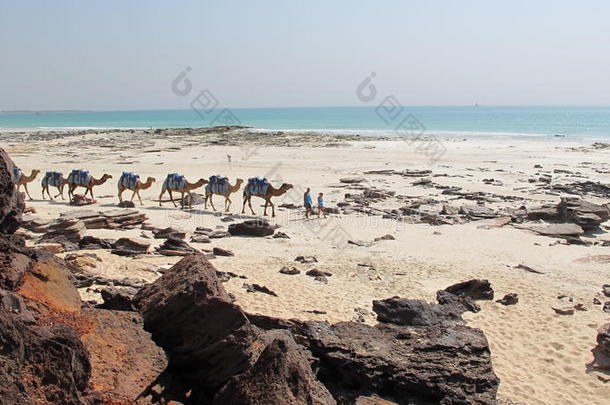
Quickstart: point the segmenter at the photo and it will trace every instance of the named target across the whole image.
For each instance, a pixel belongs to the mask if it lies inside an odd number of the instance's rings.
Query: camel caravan
[[[229,212],[232,203],[231,195],[238,192],[245,180],[238,178],[231,184],[229,178],[217,175],[210,176],[208,180],[201,178],[195,182],[188,181],[185,176],[177,173],[169,173],[162,184],[161,192],[157,201],[161,207],[163,202],[172,202],[176,208],[176,201],[180,201],[182,209],[187,206],[191,208],[195,199],[192,192],[205,185],[203,205],[207,210],[208,201],[213,211],[217,211],[213,202],[213,195],[224,196],[224,211]],[[60,196],[64,199],[63,191],[65,186],[68,185],[68,197],[70,202],[74,202],[75,192],[79,187],[85,189],[84,197],[89,194],[92,200],[94,199],[93,188],[103,184],[114,177],[109,174],[104,174],[99,178],[94,177],[86,170],[72,170],[66,179],[63,173],[55,171],[47,171],[41,180],[42,192],[42,198],[45,199],[45,193],[51,201]],[[254,177],[249,178],[243,189],[243,199],[242,214],[245,213],[246,205],[250,208],[251,214],[256,215],[253,209],[251,201],[252,197],[258,197],[265,201],[263,216],[267,214],[267,207],[271,207],[273,217],[275,217],[275,207],[271,199],[282,195],[294,187],[290,184],[284,183],[277,189],[264,178]],[[119,178],[117,183],[119,203],[123,203],[123,193],[127,190],[132,192],[130,200],[131,203],[137,195],[140,205],[144,205],[139,191],[150,189],[156,180],[150,176],[143,182],[138,174],[124,171]],[[29,176],[25,174],[16,166],[13,174],[18,191],[22,185],[27,195],[31,199],[27,185],[34,181],[40,170],[33,170]],[[49,187],[55,187],[58,192],[54,197],[49,191]],[[162,200],[166,191],[169,195],[169,200]],[[178,200],[174,198],[174,193],[181,195]]]

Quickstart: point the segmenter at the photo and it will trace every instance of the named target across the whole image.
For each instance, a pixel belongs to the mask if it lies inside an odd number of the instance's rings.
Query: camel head
[[[157,181],[156,180],[154,177],[153,177],[148,177],[146,181],[146,183],[151,183],[151,184]]]
[[[33,169],[31,173],[31,175],[32,177],[36,177],[41,171],[37,169]]]
[[[109,174],[103,174],[102,178],[101,176],[100,182],[104,182],[108,180],[109,179],[113,178],[113,176]]]
[[[285,192],[293,188],[293,184],[283,183],[280,188],[281,191]]]
[[[204,185],[204,184],[208,184],[209,182],[208,180],[201,178],[195,183],[196,188],[197,187],[200,187]]]
[[[240,186],[243,182],[244,180],[240,178],[237,178],[236,181],[235,185],[238,186]]]

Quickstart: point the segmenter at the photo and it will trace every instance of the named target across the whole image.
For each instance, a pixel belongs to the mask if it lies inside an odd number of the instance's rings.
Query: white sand
[[[433,226],[422,224],[407,224],[358,214],[304,221],[299,210],[278,209],[275,220],[290,239],[232,237],[212,240],[212,244],[193,246],[209,248],[217,246],[233,250],[237,256],[214,259],[216,268],[247,276],[247,280],[233,279],[225,285],[246,311],[278,316],[332,321],[355,319],[354,308],[372,309],[371,301],[396,295],[433,301],[437,290],[470,278],[489,278],[498,298],[509,292],[518,293],[520,301],[515,307],[480,301],[482,312],[465,314],[471,326],[483,329],[490,343],[495,371],[501,380],[498,398],[529,404],[608,404],[610,385],[597,378],[609,375],[586,371],[595,342],[596,330],[609,317],[591,302],[610,278],[609,264],[577,261],[586,256],[608,254],[609,247],[550,245],[557,240],[510,227],[479,229],[476,224]],[[101,148],[92,142],[108,135],[91,135],[48,141],[14,142],[4,146],[26,174],[33,168],[67,172],[75,168],[86,168],[96,177],[109,172],[115,178],[94,190],[100,209],[109,209],[116,205],[116,182],[122,170],[157,178],[157,184],[143,193],[144,211],[156,227],[172,226],[192,232],[196,226],[226,227],[219,217],[199,206],[185,213],[166,203],[162,209],[150,200],[159,196],[160,184],[168,172],[184,173],[191,182],[218,173],[234,179],[265,175],[275,184],[282,181],[298,185],[297,191],[273,201],[302,203],[302,187],[311,187],[314,194],[323,190],[328,205],[333,206],[350,190],[336,187],[339,178],[379,169],[426,169],[464,177],[432,177],[437,184],[462,186],[467,190],[520,196],[539,201],[558,201],[558,196],[529,193],[528,176],[539,171],[533,166],[540,163],[545,170],[566,169],[583,173],[588,179],[607,181],[607,175],[596,173],[591,168],[607,168],[609,151],[576,151],[568,149],[576,145],[561,141],[447,141],[445,157],[434,166],[405,142],[372,140],[341,147],[304,146],[297,148],[278,146],[249,149],[236,146],[202,146],[193,136],[170,140],[133,137],[129,147]],[[441,190],[410,185],[415,179],[396,176],[366,175],[371,185],[411,196],[440,195]],[[110,275],[152,279],[152,273],[138,270],[134,260],[97,252],[103,259],[102,269]],[[35,200],[28,203],[43,217],[56,218],[60,213],[75,208],[62,201],[41,201],[39,178],[29,188]],[[589,309],[570,316],[556,315],[552,309],[559,294],[569,295]],[[277,273],[285,264],[305,270],[316,267],[334,273],[326,285],[303,274],[292,276]],[[388,233],[397,237],[394,241],[380,241],[369,247],[346,246],[346,239],[369,240]],[[263,284],[277,293],[278,297],[244,291],[243,282]],[[89,233],[104,237],[139,236],[141,230],[119,231],[97,230]],[[175,263],[179,258],[156,256],[136,260],[157,264]],[[296,264],[293,259],[299,255],[315,255],[320,262],[314,265]],[[539,275],[511,267],[522,262],[545,272]],[[241,212],[241,191],[233,196],[233,213]],[[501,179],[505,186],[483,185],[483,178]],[[399,200],[390,200],[378,206],[401,207]],[[164,149],[171,146],[183,149],[146,153],[142,150]],[[253,199],[256,214],[262,214],[261,200]],[[216,208],[224,207],[222,197],[214,197]],[[303,311],[324,310],[327,315],[315,315]],[[357,264],[374,264],[374,271]],[[507,203],[518,209],[521,202]],[[233,156],[229,165],[226,154]],[[607,202],[587,197],[594,202]],[[559,173],[554,179],[567,176]],[[517,186],[527,190],[514,191]]]

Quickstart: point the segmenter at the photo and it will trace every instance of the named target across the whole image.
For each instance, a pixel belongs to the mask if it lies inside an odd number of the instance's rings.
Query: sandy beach
[[[606,404],[610,395],[609,374],[590,369],[597,330],[609,317],[593,300],[608,301],[601,293],[603,285],[610,283],[609,224],[580,237],[582,244],[569,244],[562,238],[544,236],[520,227],[518,223],[500,220],[523,207],[528,209],[556,203],[569,194],[556,186],[589,181],[606,183],[610,167],[610,149],[558,139],[532,140],[505,139],[501,140],[449,139],[442,141],[446,151],[436,162],[404,140],[337,136],[329,134],[262,132],[245,136],[243,131],[191,130],[72,131],[66,132],[7,131],[0,134],[1,144],[26,175],[34,168],[43,171],[28,187],[33,200],[25,202],[42,218],[53,219],[68,211],[80,209],[61,199],[42,200],[40,181],[45,171],[88,170],[96,179],[106,172],[114,177],[94,190],[97,203],[84,208],[104,211],[117,208],[117,181],[124,170],[156,178],[156,184],[141,193],[144,205],[135,204],[156,228],[173,227],[191,235],[197,226],[225,230],[230,223],[263,215],[262,199],[252,199],[257,216],[242,211],[242,190],[232,195],[231,215],[197,205],[184,211],[166,202],[161,208],[156,201],[167,173],[182,173],[192,182],[218,173],[231,179],[265,176],[274,186],[289,182],[295,188],[274,200],[277,217],[267,219],[290,238],[227,237],[191,246],[204,249],[220,247],[236,253],[231,257],[217,257],[212,261],[218,269],[248,278],[233,278],[224,285],[245,311],[287,318],[344,321],[365,317],[364,322],[374,324],[371,301],[397,296],[436,302],[436,291],[473,278],[490,280],[497,300],[509,293],[518,293],[519,303],[507,307],[494,301],[479,301],[481,312],[464,314],[470,326],[482,329],[490,343],[494,370],[501,381],[497,399],[509,404]],[[108,277],[131,277],[153,282],[161,274],[156,270],[181,258],[150,254],[130,259],[102,251],[94,251],[102,259],[96,270]],[[421,214],[437,215],[443,204],[453,207],[477,206],[504,213],[491,218],[473,217],[451,224],[430,224]],[[314,196],[323,191],[328,208],[353,207],[322,218],[305,219],[301,207],[305,187],[310,187]],[[157,245],[163,240],[148,239],[140,228],[127,230],[89,229],[86,234],[107,238],[131,237]],[[360,194],[364,188],[380,191],[362,211],[346,194]],[[242,287],[245,282],[264,285],[278,296],[248,292]],[[303,273],[313,268],[332,273],[325,284]],[[572,315],[560,315],[552,308],[564,304],[583,304]],[[608,199],[596,193],[585,193],[579,197],[595,204],[606,204]],[[94,287],[79,290],[84,300],[101,300]],[[316,256],[316,264],[295,263],[296,256]],[[289,275],[278,273],[283,266],[297,267],[302,274]],[[214,196],[214,204],[219,211],[224,205],[223,197]],[[457,190],[479,196],[474,199],[446,190]],[[407,206],[414,207],[397,215],[388,214]],[[389,234],[394,240],[373,240]],[[516,267],[520,263],[538,272]],[[357,184],[345,181],[358,178]]]

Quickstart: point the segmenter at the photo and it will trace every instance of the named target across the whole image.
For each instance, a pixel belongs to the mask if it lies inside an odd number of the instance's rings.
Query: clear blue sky
[[[371,70],[377,73],[376,85],[383,93],[394,94],[406,105],[436,105],[505,104],[518,105],[610,105],[610,2],[605,0],[563,1],[540,0],[516,1],[467,0],[375,1],[340,0],[332,1],[220,1],[130,1],[0,0],[0,110],[31,109],[128,109],[187,108],[184,100],[170,91],[171,80],[188,65],[193,69],[190,75],[195,90],[210,88],[224,106],[237,107],[359,105],[354,89]]]

